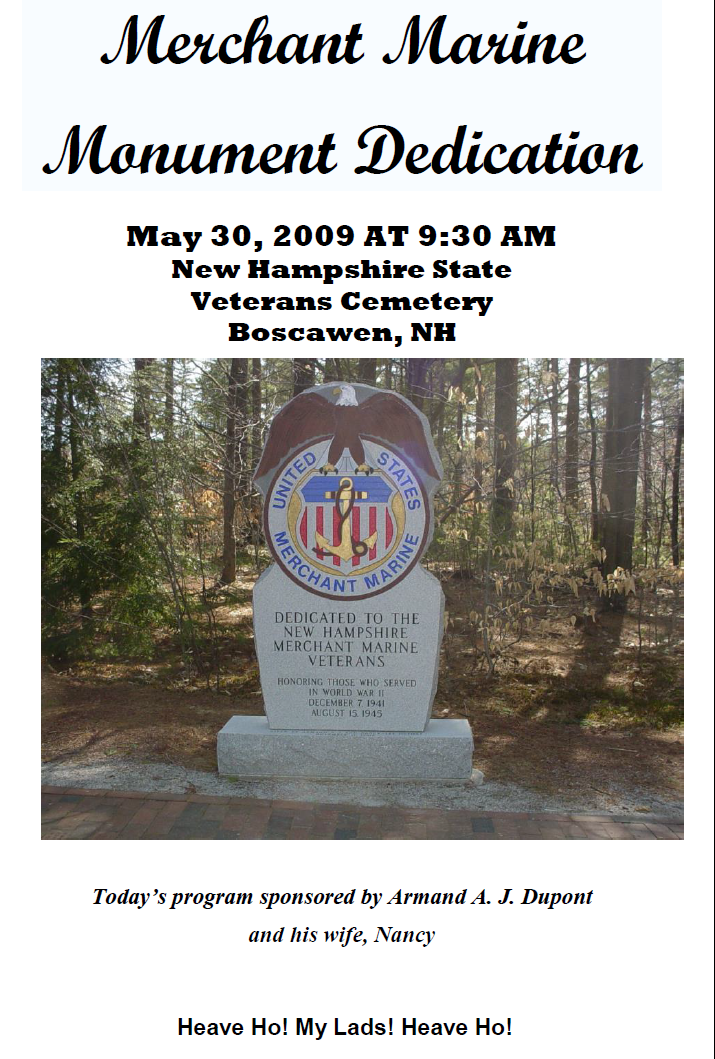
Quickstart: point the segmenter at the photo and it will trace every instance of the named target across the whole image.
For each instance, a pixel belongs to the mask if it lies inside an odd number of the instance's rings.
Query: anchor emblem
[[[339,517],[338,529],[339,535],[339,545],[332,545],[321,533],[315,532],[316,552],[325,552],[336,556],[345,562],[364,555],[375,545],[378,535],[376,531],[363,540],[355,540],[352,536],[350,528],[350,517],[355,501],[366,499],[369,494],[354,489],[353,479],[347,476],[341,478],[337,490],[324,493],[325,499],[334,499],[335,507]]]

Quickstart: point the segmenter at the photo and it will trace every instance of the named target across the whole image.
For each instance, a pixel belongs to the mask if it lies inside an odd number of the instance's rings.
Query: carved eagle
[[[365,454],[362,438],[377,442],[383,441],[405,456],[412,464],[434,479],[439,477],[426,442],[420,417],[407,402],[390,392],[378,392],[359,404],[352,385],[342,384],[332,392],[340,395],[338,401],[333,403],[314,391],[300,394],[287,403],[273,419],[263,453],[255,477],[260,478],[274,469],[295,448],[317,437],[332,436],[324,471],[334,471],[344,450],[348,450],[356,464],[356,470],[366,471]]]

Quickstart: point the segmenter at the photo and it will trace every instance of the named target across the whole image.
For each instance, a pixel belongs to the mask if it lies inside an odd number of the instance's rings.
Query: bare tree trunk
[[[85,551],[85,524],[84,503],[81,487],[76,487],[74,493],[75,533],[79,547],[78,560],[78,574],[80,606],[80,614],[82,625],[86,625],[92,618],[91,594],[89,589],[87,573],[87,559]],[[69,420],[69,435],[71,470],[72,481],[76,486],[81,474],[84,462],[78,425],[78,411],[75,404],[73,383],[70,373],[67,383],[67,401]]]
[[[431,358],[407,358],[407,396],[418,409],[423,410],[425,398],[430,396],[429,388],[427,383],[428,371],[431,364]]]
[[[452,505],[458,507],[462,491],[464,460],[464,418],[465,398],[462,389],[467,369],[470,365],[470,361],[466,358],[462,358],[458,362],[451,380],[451,386],[457,400],[457,418],[456,422],[457,442],[457,455],[454,470],[452,497]]]
[[[591,499],[591,542],[599,542],[599,505],[596,473],[597,451],[597,437],[596,422],[593,409],[591,381],[592,367],[591,361],[586,359],[586,368],[587,413],[589,421],[590,439],[589,472],[589,480]]]
[[[652,462],[652,397],[651,362],[648,360],[648,367],[646,371],[644,380],[642,445],[643,453],[643,498],[642,539],[645,565],[648,566],[651,529]]]
[[[260,358],[252,358],[251,366],[251,467],[253,472],[259,463],[262,449],[262,396],[261,363]]]
[[[167,358],[165,364],[165,399],[164,422],[164,435],[166,440],[170,440],[173,438],[174,424],[174,360],[171,358]]]
[[[602,509],[600,517],[601,543],[606,552],[603,568],[605,573],[611,573],[618,567],[628,570],[632,569],[642,407],[644,379],[647,365],[645,359],[627,359],[615,358],[608,361],[609,378],[602,483]]]
[[[486,438],[486,430],[484,390],[482,375],[482,359],[475,359],[475,450],[474,454],[475,462],[474,476],[475,488],[475,503],[479,503],[484,495],[483,478],[485,465],[488,461],[488,450]]]
[[[538,400],[534,409],[534,390],[532,383],[532,373],[529,359],[526,364],[528,391],[527,396],[531,433],[529,449],[529,512],[530,540],[533,545],[536,538],[536,521],[535,517],[536,501],[536,455],[540,445],[540,424],[541,404]],[[536,421],[535,428],[533,424],[534,410]]]
[[[315,360],[311,358],[295,358],[293,361],[293,396],[296,396],[315,385]]]
[[[494,441],[495,455],[494,526],[497,539],[507,538],[511,534],[513,514],[515,507],[515,487],[514,478],[516,470],[517,432],[518,371],[519,362],[517,358],[497,358],[496,363],[495,416],[495,437]]]
[[[57,377],[55,395],[53,426],[52,458],[55,468],[61,464],[65,407],[65,373],[62,359],[58,358],[56,362],[57,370]]]
[[[237,376],[236,423],[236,474],[235,478],[237,495],[237,501],[241,516],[241,520],[244,530],[248,512],[248,501],[251,488],[251,469],[249,455],[249,358],[240,358]]]
[[[558,392],[559,384],[559,363],[558,358],[552,358],[549,366],[550,378],[550,397],[549,401],[551,418],[551,480],[554,491],[558,495],[560,491],[559,486],[559,396]]]
[[[577,358],[570,358],[569,365],[568,390],[566,420],[565,461],[565,498],[568,509],[573,513],[578,509],[579,459],[579,423],[580,401],[580,375],[581,361]]]
[[[376,358],[360,358],[358,365],[358,381],[372,386],[376,386],[377,370],[378,363]]]
[[[464,458],[464,406],[462,401],[458,399],[457,410],[456,428],[457,440],[457,454],[454,467],[452,489],[452,505],[458,504],[458,500],[462,493],[463,472]]]
[[[326,383],[344,381],[340,358],[326,358],[324,363],[323,374],[323,381]]]
[[[672,560],[674,567],[679,567],[681,560],[681,551],[679,537],[680,491],[681,462],[684,433],[684,405],[681,400],[678,420],[672,477],[671,539]]]
[[[154,362],[155,358],[134,358],[134,395],[133,418],[133,437],[136,442],[141,435],[149,439],[151,434],[151,426],[149,406],[150,382],[148,375],[150,369]]]
[[[655,547],[655,566],[659,567],[665,527],[668,522],[667,484],[670,473],[670,466],[668,458],[667,434],[663,429],[661,437],[661,448],[660,459],[661,463],[660,480],[660,492],[657,498],[658,506],[657,533]]]
[[[236,444],[238,405],[238,392],[242,358],[233,358],[231,362],[228,382],[226,428],[226,439],[224,471],[223,508],[223,548],[222,569],[220,580],[222,584],[230,584],[236,581],[236,548],[235,525],[236,485]]]
[[[442,459],[444,452],[444,435],[446,404],[447,398],[444,360],[440,360],[438,363],[436,393],[436,398],[438,401],[438,409],[432,425],[434,438],[438,453]]]

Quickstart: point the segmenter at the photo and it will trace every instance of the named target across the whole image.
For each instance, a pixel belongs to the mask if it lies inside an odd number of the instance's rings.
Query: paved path
[[[47,839],[268,839],[309,839],[314,840],[393,839],[525,840],[683,839],[683,820],[560,813],[507,813],[399,808],[364,808],[316,803],[160,793],[122,792],[46,786],[42,788],[42,838]]]

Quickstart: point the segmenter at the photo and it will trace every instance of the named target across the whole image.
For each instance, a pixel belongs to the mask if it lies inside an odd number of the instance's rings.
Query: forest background
[[[42,558],[45,760],[83,762],[114,756],[214,768],[216,732],[233,713],[261,713],[260,687],[252,633],[251,586],[270,560],[261,531],[261,501],[251,479],[273,414],[287,399],[322,381],[362,382],[401,392],[426,414],[446,473],[435,502],[435,535],[423,562],[443,583],[447,606],[435,716],[468,717],[475,735],[475,764],[491,777],[565,793],[589,788],[608,802],[626,788],[677,795],[682,774],[684,362],[677,359],[357,358],[113,359],[45,359],[42,366]]]

